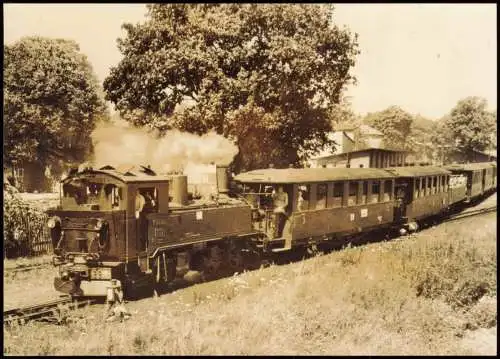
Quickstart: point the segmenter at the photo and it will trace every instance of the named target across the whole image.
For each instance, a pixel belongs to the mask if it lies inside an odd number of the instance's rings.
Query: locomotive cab
[[[55,209],[48,211],[49,216],[48,225],[54,249],[53,264],[59,267],[59,276],[55,278],[54,283],[56,290],[77,296],[106,296],[108,287],[114,285],[121,286],[122,281],[127,275],[138,271],[139,256],[147,251],[147,218],[149,214],[161,211],[168,212],[168,185],[169,177],[156,176],[154,172],[145,168],[141,171],[128,171],[122,174],[109,165],[98,170],[87,168],[81,171],[74,171],[66,178],[61,181],[60,205]]]

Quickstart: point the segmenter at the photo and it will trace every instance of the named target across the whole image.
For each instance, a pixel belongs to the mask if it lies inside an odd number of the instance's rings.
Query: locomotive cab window
[[[107,207],[113,210],[120,209],[120,208],[122,204],[123,192],[122,188],[114,184],[106,184],[104,187],[105,202],[106,206],[104,207]]]
[[[153,187],[148,187],[150,188],[142,188],[138,189],[138,195],[142,196],[142,197],[144,201],[143,207],[143,211],[149,213],[158,211],[158,192],[157,188]]]
[[[75,179],[63,185],[63,200],[66,205],[75,206],[81,210],[99,210],[106,207],[106,200],[104,192],[104,183],[93,182],[83,179]]]

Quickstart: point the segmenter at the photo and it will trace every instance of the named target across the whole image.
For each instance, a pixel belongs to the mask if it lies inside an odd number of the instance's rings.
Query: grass
[[[284,266],[274,266],[216,281],[193,286],[159,297],[126,304],[133,317],[123,322],[103,322],[102,307],[91,307],[79,312],[83,317],[64,326],[49,326],[38,323],[4,329],[4,355],[221,355],[295,355],[299,354],[340,355],[451,355],[478,354],[477,348],[470,344],[470,333],[492,330],[496,325],[496,216],[492,214],[440,225],[403,240],[356,247]],[[496,352],[495,348],[487,347],[491,355]]]

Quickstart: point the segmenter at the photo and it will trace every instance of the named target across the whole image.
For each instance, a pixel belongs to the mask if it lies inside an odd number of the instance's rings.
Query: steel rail
[[[65,297],[40,303],[25,306],[8,310],[3,312],[4,324],[11,324],[15,322],[20,323],[24,323],[31,320],[46,320],[60,322],[62,319],[62,315],[65,310],[76,309],[85,305],[89,305],[95,302],[95,300],[86,299],[84,300],[75,300],[69,296],[65,296]]]

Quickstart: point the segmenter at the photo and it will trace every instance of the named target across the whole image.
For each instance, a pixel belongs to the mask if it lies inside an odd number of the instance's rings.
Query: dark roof
[[[125,183],[155,182],[163,182],[171,180],[171,176],[162,175],[158,175],[152,170],[148,168],[143,166],[130,168],[125,172],[121,172],[113,167],[108,165],[100,168],[101,169],[84,169],[80,171],[76,172],[70,172],[69,176],[62,180],[61,182],[65,182],[71,179],[82,177],[84,177],[89,174],[99,174],[109,176],[114,178]]]
[[[383,169],[369,168],[309,168],[299,169],[289,168],[287,169],[267,169],[255,170],[238,174],[234,179],[239,182],[246,183],[296,183],[319,182],[343,180],[360,179],[394,178],[395,176]]]
[[[492,167],[496,168],[496,164],[492,162],[482,162],[480,163],[459,164],[455,164],[444,166],[445,168],[454,171],[452,170],[458,171],[456,170],[463,171],[478,171],[483,169],[487,169]]]
[[[319,157],[315,157],[314,159],[316,160],[330,158],[341,157],[339,156],[345,157],[345,155],[352,153],[366,152],[378,150],[379,151],[389,152],[404,153],[410,153],[409,151],[397,150],[383,148],[375,147],[364,147],[364,148],[352,151],[346,152],[342,152],[335,154]]]
[[[410,177],[429,176],[436,175],[451,174],[451,172],[447,170],[440,167],[428,166],[412,166],[410,167],[396,167],[386,168],[386,170],[392,173],[396,176],[401,177]]]

